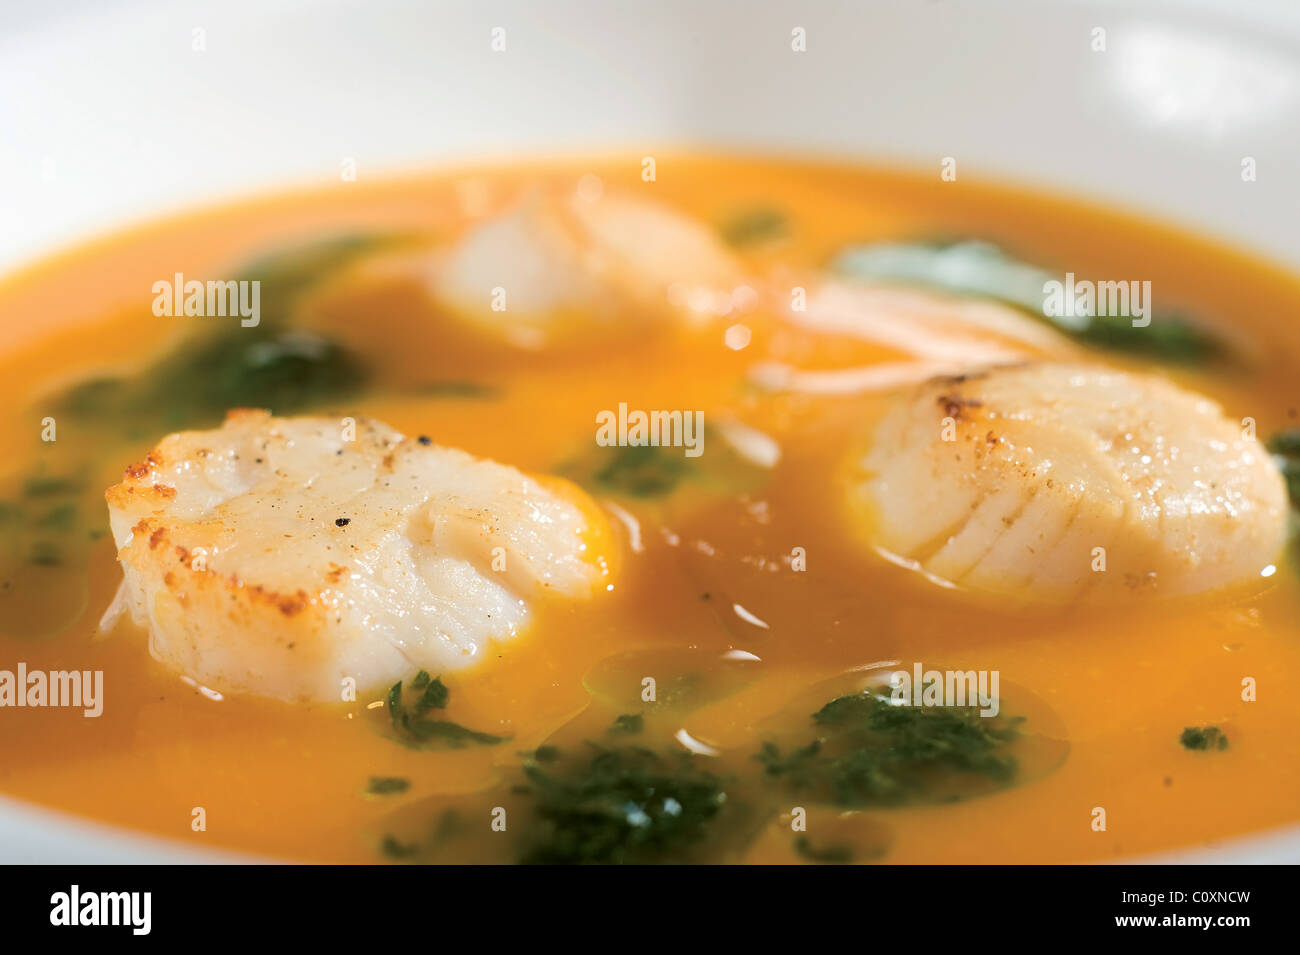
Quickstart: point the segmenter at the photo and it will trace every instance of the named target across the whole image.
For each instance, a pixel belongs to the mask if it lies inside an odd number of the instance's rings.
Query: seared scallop
[[[870,450],[858,464],[853,496],[865,508],[874,543],[881,551],[943,582],[978,591],[1053,603],[1079,599],[1109,603],[1139,594],[1186,595],[1244,583],[1271,573],[1286,533],[1287,504],[1283,480],[1265,448],[1239,423],[1228,419],[1214,402],[1154,377],[1088,366],[1027,364],[932,380],[911,391],[880,421]]]
[[[557,479],[534,478],[510,467],[402,435],[377,421],[321,418],[275,418],[265,411],[236,411],[218,430],[170,434],[106,496],[124,579],[124,597],[134,619],[149,630],[151,653],[159,660],[206,687],[291,700],[338,700],[348,686],[370,691],[422,669],[441,671],[469,666],[524,629],[536,604],[545,600],[582,600],[610,587],[612,542],[606,519],[580,489]]]
[[[708,227],[653,201],[612,193],[587,199],[574,192],[536,191],[501,214],[475,224],[436,255],[426,274],[431,295],[456,317],[490,335],[523,347],[536,347],[658,318],[666,311],[707,316],[726,312],[741,278],[741,266]]]

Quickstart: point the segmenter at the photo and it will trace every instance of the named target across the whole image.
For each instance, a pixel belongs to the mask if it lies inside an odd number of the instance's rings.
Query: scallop
[[[611,192],[590,199],[573,192],[538,189],[498,215],[476,223],[436,255],[425,272],[430,293],[452,315],[483,332],[517,346],[535,348],[657,320],[666,312],[703,319],[729,311],[734,291],[742,281],[742,266],[707,226],[654,201]]]
[[[1285,540],[1288,509],[1283,479],[1266,450],[1241,423],[1227,419],[1215,402],[1156,377],[1082,365],[1034,363],[930,380],[904,395],[878,424],[870,450],[855,463],[851,497],[864,510],[872,541],[881,552],[950,586],[1038,602],[1118,602],[1144,595],[1190,595],[1248,583],[1269,575]]]
[[[421,669],[442,672],[475,664],[524,631],[541,603],[588,600],[611,587],[615,549],[607,520],[582,490],[560,479],[533,477],[501,464],[403,435],[377,421],[310,417],[276,418],[264,411],[232,411],[220,429],[171,434],[105,494],[124,579],[122,598],[135,621],[148,629],[152,656],[206,688],[291,700],[339,700],[348,687],[372,691]]]

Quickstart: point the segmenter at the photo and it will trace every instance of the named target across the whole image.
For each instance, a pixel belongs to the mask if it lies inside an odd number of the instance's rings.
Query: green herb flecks
[[[5,533],[0,538],[0,633],[16,637],[49,636],[62,631],[83,612],[88,592],[85,573],[96,538],[90,520],[100,521],[104,499],[88,479],[80,445],[61,441],[43,446],[41,467],[26,476],[9,478],[0,487],[0,522]]]
[[[419,853],[420,845],[411,843],[403,843],[391,835],[385,835],[380,844],[380,851],[390,859],[399,860],[411,859]]]
[[[301,295],[338,276],[342,271],[365,255],[387,248],[393,248],[410,241],[412,237],[403,234],[383,233],[379,234],[347,234],[290,246],[284,249],[264,255],[245,264],[238,272],[238,279],[260,282],[261,324],[282,325],[290,322]]]
[[[1267,443],[1268,450],[1274,455],[1286,481],[1289,497],[1293,509],[1300,510],[1300,429],[1288,429],[1275,434]]]
[[[822,864],[847,864],[852,862],[854,853],[851,846],[840,844],[829,845],[821,848],[816,848],[807,836],[801,835],[794,840],[794,848],[797,854],[811,861]]]
[[[644,727],[644,718],[642,714],[621,714],[616,718],[609,732],[614,733],[632,735],[640,733]]]
[[[1018,764],[1007,745],[1018,736],[1017,721],[982,717],[977,707],[899,706],[872,694],[861,693],[835,698],[812,716],[816,736],[804,745],[785,750],[768,741],[755,756],[769,775],[793,790],[838,806],[890,806],[910,802],[953,801],[1009,784],[1017,776]]]
[[[152,438],[163,431],[217,424],[231,407],[264,407],[277,414],[291,414],[345,400],[359,391],[369,377],[361,363],[338,343],[295,325],[303,297],[334,278],[357,258],[400,240],[400,236],[345,236],[306,245],[253,262],[238,273],[237,280],[259,281],[259,321],[245,328],[239,319],[194,317],[196,331],[162,359],[132,375],[121,378],[96,378],[79,384],[63,394],[56,405],[62,411],[97,422],[101,427],[118,426],[128,438]]]
[[[1287,553],[1293,567],[1300,568],[1300,429],[1281,430],[1267,442],[1267,448],[1272,454],[1284,478],[1291,506],[1289,520],[1289,542]]]
[[[1221,751],[1228,748],[1228,739],[1220,728],[1213,726],[1205,727],[1185,727],[1180,736],[1180,743],[1186,749],[1196,751]]]
[[[432,679],[426,671],[421,670],[411,681],[412,692],[416,694],[409,702],[405,699],[401,680],[390,687],[386,697],[386,705],[393,728],[400,740],[410,745],[428,748],[461,748],[471,744],[492,745],[504,742],[509,738],[471,729],[451,721],[425,717],[430,710],[447,708],[451,693],[438,676]]]
[[[768,206],[753,206],[730,216],[718,230],[726,242],[739,249],[768,243],[784,237],[788,234],[790,227],[789,219],[781,210]]]
[[[694,457],[687,457],[683,447],[667,445],[595,445],[557,468],[557,472],[596,493],[618,497],[642,499],[663,499],[688,486],[711,492],[737,493],[755,489],[766,479],[766,470],[740,457],[716,431],[706,428],[703,437],[703,453]]]
[[[411,784],[409,780],[401,777],[370,777],[366,792],[371,795],[388,795],[399,794],[408,790]]]
[[[712,838],[720,815],[728,804],[723,780],[698,765],[697,758],[683,752],[662,756],[649,749],[632,746],[609,748],[593,745],[591,757],[556,766],[531,761],[525,764],[536,823],[528,827],[529,836],[521,861],[540,864],[609,863],[639,864],[688,860]]]

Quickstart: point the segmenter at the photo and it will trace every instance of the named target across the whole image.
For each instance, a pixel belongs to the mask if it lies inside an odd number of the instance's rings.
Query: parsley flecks
[[[396,777],[370,777],[366,792],[372,795],[388,795],[402,793],[410,788],[410,781],[404,778]]]
[[[664,861],[681,861],[707,841],[728,800],[722,779],[699,767],[695,757],[683,752],[662,756],[647,748],[632,746],[608,748],[593,745],[594,755],[560,766],[544,767],[532,760],[523,767],[530,784],[537,824],[529,826],[529,841],[520,861],[533,864],[616,863],[642,864]]]
[[[1294,509],[1300,509],[1300,429],[1288,429],[1274,435],[1267,443],[1267,448],[1275,457],[1285,479],[1291,504]]]
[[[841,844],[829,845],[823,848],[817,848],[805,834],[795,838],[794,845],[795,851],[801,856],[811,861],[823,864],[847,864],[853,861],[853,851],[851,847]]]
[[[644,726],[644,719],[642,714],[621,714],[616,719],[611,727],[610,732],[615,733],[630,734],[636,734],[641,732]]]
[[[471,729],[451,721],[427,719],[425,714],[434,709],[444,709],[449,702],[450,692],[438,676],[433,678],[422,669],[411,681],[411,689],[420,694],[408,704],[404,699],[403,684],[400,680],[389,689],[386,699],[387,709],[398,737],[409,744],[429,746],[433,748],[458,748],[471,744],[494,745],[505,741],[509,738]]]
[[[418,716],[432,709],[442,709],[446,707],[450,697],[449,691],[441,681],[440,677],[429,679],[427,673],[420,671],[427,678],[421,683],[413,684],[414,688],[423,690],[413,709]],[[418,681],[420,675],[416,675]]]
[[[557,746],[549,745],[545,745],[537,747],[533,754],[533,759],[540,763],[552,762],[558,759],[560,755],[560,751]]]
[[[708,491],[736,493],[757,488],[767,479],[767,470],[740,456],[719,433],[706,425],[701,446],[708,451],[696,457],[687,457],[683,446],[639,444],[613,445],[597,445],[582,452],[559,466],[555,471],[598,494],[631,498],[650,499],[665,498],[687,485]]]
[[[415,856],[419,851],[419,845],[399,842],[393,835],[385,835],[380,845],[380,849],[383,854],[393,859],[407,859]]]
[[[23,483],[23,495],[28,498],[43,498],[54,496],[73,495],[85,489],[85,482],[82,478],[71,476],[54,476],[42,474],[35,474],[26,478]]]
[[[436,743],[452,748],[459,748],[471,743],[486,745],[494,745],[507,741],[508,737],[477,731],[447,720],[415,720],[406,728],[413,738],[423,743]]]
[[[627,445],[610,448],[607,452],[608,460],[595,470],[592,479],[597,487],[611,493],[619,493],[637,497],[656,497],[671,493],[690,469],[681,449],[664,447]]]
[[[337,342],[294,326],[304,299],[364,255],[407,239],[391,235],[349,235],[301,245],[260,259],[235,272],[235,279],[259,282],[259,322],[245,328],[237,316],[215,325],[205,318],[199,332],[143,371],[126,377],[90,379],[63,393],[57,408],[107,426],[118,426],[126,436],[153,437],[160,431],[206,426],[220,421],[231,407],[264,407],[279,415],[291,414],[352,396],[368,381],[368,371],[354,355]]]
[[[1019,765],[1006,746],[1019,735],[1015,721],[981,717],[977,707],[900,706],[864,692],[834,699],[812,716],[816,736],[807,744],[784,751],[772,742],[764,742],[755,757],[765,768],[767,775],[781,781],[791,789],[839,806],[896,805],[908,801],[954,801],[1013,781]]]
[[[734,214],[721,225],[719,232],[727,243],[739,248],[764,244],[783,237],[788,234],[790,226],[788,218],[781,210],[768,206],[754,206]]]
[[[1206,727],[1187,727],[1181,732],[1180,741],[1183,747],[1189,750],[1204,751],[1224,750],[1228,748],[1228,740],[1226,736],[1217,726]]]
[[[379,846],[381,852],[390,858],[397,860],[408,860],[420,857],[421,861],[425,861],[434,856],[450,842],[459,837],[465,829],[461,815],[455,808],[447,808],[441,814],[429,838],[423,842],[403,842],[390,833],[385,835]]]

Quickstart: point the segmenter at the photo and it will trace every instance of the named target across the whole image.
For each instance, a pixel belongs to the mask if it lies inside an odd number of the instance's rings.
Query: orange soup
[[[1196,847],[1300,821],[1300,706],[1285,681],[1300,668],[1300,587],[1286,550],[1238,550],[1245,509],[1179,538],[1201,499],[1170,490],[1149,522],[1132,508],[1087,538],[1071,588],[1047,588],[1045,555],[979,540],[960,574],[929,556],[962,535],[1076,527],[1097,490],[1084,480],[1057,522],[1047,491],[1014,506],[994,530],[945,530],[914,554],[896,496],[934,492],[938,509],[967,477],[917,473],[864,492],[888,468],[911,466],[880,424],[929,382],[947,381],[934,407],[934,439],[1007,447],[1017,411],[994,407],[1007,367],[1103,369],[1091,408],[1154,387],[1210,399],[1280,485],[1300,441],[1294,438],[1300,283],[1228,248],[1070,200],[888,170],[732,157],[662,158],[653,182],[632,158],[443,172],[217,208],[108,237],[6,279],[0,284],[0,790],[8,796],[201,848],[309,862],[1078,862]],[[221,434],[227,411],[264,407],[279,420],[337,421],[343,461],[349,426],[380,422],[411,458],[413,507],[478,498],[490,512],[496,485],[554,504],[579,534],[562,545],[509,530],[460,563],[489,520],[468,504],[414,543],[421,598],[405,594],[360,514],[303,504],[302,532],[253,501],[197,567],[194,543],[217,521],[176,477]],[[403,629],[412,618],[461,634],[472,660],[443,657]],[[291,582],[316,541],[339,547],[336,577]],[[123,487],[158,496],[120,529],[104,490]],[[214,600],[199,599],[196,573],[216,573],[225,598],[251,610],[215,620]],[[332,652],[398,648],[406,672],[386,664],[363,671]],[[302,495],[326,492],[330,459],[302,464],[308,477],[277,475]],[[1157,398],[1123,412],[1173,443]],[[1034,454],[1051,447],[1061,427],[1035,419]],[[1188,486],[1205,491],[1218,480],[1206,462]],[[1097,303],[1126,282],[1124,312]],[[572,543],[586,583],[569,592]]]

